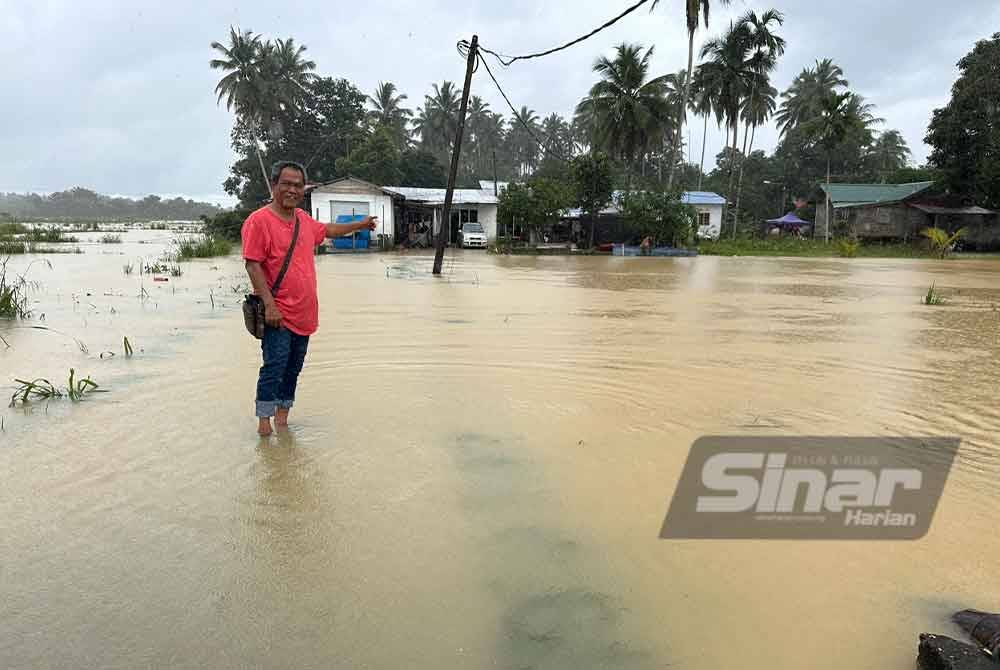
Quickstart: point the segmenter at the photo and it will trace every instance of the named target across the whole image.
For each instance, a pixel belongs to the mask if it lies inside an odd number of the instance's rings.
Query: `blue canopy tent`
[[[790,212],[782,217],[777,219],[773,219],[766,221],[769,225],[792,231],[798,231],[804,227],[811,227],[813,224],[800,218],[793,212]]]

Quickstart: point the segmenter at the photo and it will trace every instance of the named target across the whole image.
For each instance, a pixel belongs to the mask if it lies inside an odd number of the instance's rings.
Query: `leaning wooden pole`
[[[445,248],[450,232],[451,211],[455,186],[460,158],[464,129],[473,73],[475,68],[478,49],[478,36],[474,34],[469,50],[466,75],[463,89],[455,140],[441,223],[436,240],[436,249],[433,270],[434,275],[441,275]]]

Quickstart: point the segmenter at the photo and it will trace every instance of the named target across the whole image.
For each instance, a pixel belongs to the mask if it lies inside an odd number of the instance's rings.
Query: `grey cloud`
[[[173,3],[52,0],[46,3],[17,3],[0,13],[3,104],[0,118],[0,190],[57,190],[79,184],[110,193],[220,193],[232,156],[228,145],[231,115],[217,106],[213,90],[219,74],[208,69],[211,40],[225,40],[230,23],[273,37],[293,36],[305,45],[323,75],[346,77],[369,93],[380,80],[396,82],[416,109],[434,81],[461,81],[464,66],[453,48],[456,41],[476,31],[487,46],[510,53],[532,51],[558,44],[604,21],[626,3],[566,0],[491,2],[376,0],[364,3],[297,0],[288,3],[179,0]],[[853,86],[877,105],[888,126],[902,129],[919,162],[927,155],[922,140],[933,107],[944,103],[957,73],[955,63],[1000,23],[1000,8],[994,0],[969,0],[959,10],[927,0],[821,3],[776,0],[772,3],[738,3],[731,10],[714,10],[711,30],[699,32],[699,41],[722,31],[730,18],[748,9],[775,6],[787,15],[784,33],[790,45],[774,80],[782,90],[802,68],[827,56],[842,64]],[[680,0],[665,0],[653,15],[643,10],[579,47],[543,60],[494,70],[516,105],[526,105],[541,114],[570,112],[595,79],[590,70],[595,58],[623,40],[656,45],[655,68],[668,73],[686,67],[687,50]],[[485,97],[498,112],[507,108],[483,72],[474,81],[474,92]],[[778,137],[773,128],[759,131],[757,148],[772,149]],[[715,156],[723,142],[723,135],[711,123],[708,156]],[[700,122],[692,124],[693,156],[700,154]]]

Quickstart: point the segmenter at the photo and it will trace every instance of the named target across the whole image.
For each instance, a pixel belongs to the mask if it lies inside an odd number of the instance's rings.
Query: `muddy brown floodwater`
[[[1000,424],[1000,261],[755,259],[531,258],[450,252],[444,280],[429,277],[430,256],[379,255],[318,257],[322,329],[312,340],[289,435],[260,442],[254,435],[253,393],[260,351],[243,329],[237,305],[244,277],[238,257],[184,263],[183,275],[162,283],[121,271],[131,257],[154,258],[170,240],[166,233],[128,233],[121,248],[85,242],[83,255],[49,256],[53,269],[35,264],[34,320],[0,324],[0,383],[38,375],[62,381],[72,366],[108,391],[77,404],[62,401],[4,410],[0,442],[0,666],[7,668],[263,667],[446,668],[912,668],[919,631],[951,632],[949,612],[966,607],[1000,610],[997,467]],[[918,542],[665,541],[657,535],[691,442],[708,434],[845,435],[956,435],[964,440],[929,535]],[[950,301],[943,307],[923,307],[919,299],[932,282]],[[121,354],[125,335],[136,351],[130,359]]]

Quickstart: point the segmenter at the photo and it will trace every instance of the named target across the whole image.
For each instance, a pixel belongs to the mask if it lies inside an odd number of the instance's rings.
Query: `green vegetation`
[[[123,339],[123,344],[124,354],[127,358],[133,356],[133,349],[129,340],[126,335]]]
[[[694,235],[694,223],[697,219],[697,211],[693,206],[682,204],[679,194],[659,192],[631,192],[623,195],[621,199],[622,218],[628,224],[642,237],[650,236],[655,246],[664,245],[679,247],[687,245]]]
[[[31,311],[28,305],[28,292],[35,284],[27,279],[27,275],[33,264],[39,261],[51,269],[52,265],[48,260],[34,261],[28,265],[27,269],[22,274],[15,274],[9,271],[7,267],[10,257],[6,256],[0,259],[0,318],[11,319],[15,318],[24,319],[30,317]]]
[[[23,275],[14,275],[8,272],[7,265],[10,256],[0,259],[0,318],[25,318],[31,314],[28,306],[27,293],[28,283]]]
[[[937,306],[945,304],[945,300],[941,294],[937,292],[934,283],[929,288],[926,294],[922,300],[922,304],[930,306]]]
[[[104,235],[99,239],[102,244],[118,244],[122,243],[122,238],[120,235],[108,233]]]
[[[498,213],[499,236],[506,236],[508,232],[522,226],[532,231],[531,235],[533,239],[540,239],[544,227],[558,222],[560,213],[571,206],[573,194],[571,186],[564,182],[537,176],[525,184],[511,183],[499,198]]]
[[[29,228],[19,223],[0,223],[0,238],[29,233]]]
[[[600,152],[578,156],[573,159],[570,166],[571,182],[573,186],[573,202],[590,220],[590,229],[588,242],[585,246],[589,248],[593,246],[596,222],[599,212],[612,202],[614,184],[611,160],[607,155]]]
[[[232,250],[233,243],[226,239],[214,237],[205,235],[199,239],[193,238],[184,239],[176,242],[176,260],[180,261],[198,258],[208,258],[228,255]]]
[[[860,242],[857,240],[849,238],[840,238],[835,241],[835,244],[838,255],[845,258],[854,258],[857,256],[860,246]]]
[[[64,387],[57,387],[45,378],[38,378],[30,381],[15,379],[17,386],[15,391],[11,397],[10,406],[14,407],[19,400],[24,405],[33,400],[47,400],[66,397],[75,402],[82,400],[86,394],[98,390],[99,386],[93,380],[88,377],[79,380],[75,380],[75,370],[71,368],[69,373],[68,384]]]
[[[26,242],[55,243],[75,243],[79,241],[78,237],[66,235],[62,230],[54,228],[34,228],[23,234],[20,238]]]
[[[953,86],[951,99],[947,106],[935,111],[925,141],[934,148],[928,161],[943,172],[946,184],[953,192],[970,198],[981,206],[992,209],[1000,209],[1000,144],[1000,77],[996,76],[1000,68],[1000,33],[995,33],[991,38],[978,42],[970,53],[959,62],[960,76]]]
[[[236,242],[241,240],[242,225],[251,212],[246,209],[238,208],[233,210],[227,210],[210,217],[202,217],[205,233],[208,237]]]
[[[947,231],[932,226],[921,231],[922,236],[928,239],[932,253],[939,258],[943,259],[947,257],[952,251],[957,242],[965,236],[967,231],[963,228],[950,235]]]

